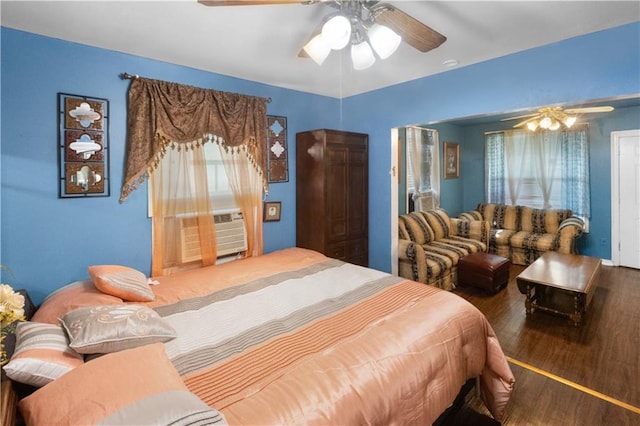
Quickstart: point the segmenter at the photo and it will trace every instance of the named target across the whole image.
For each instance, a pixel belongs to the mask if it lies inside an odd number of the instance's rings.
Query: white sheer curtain
[[[406,135],[408,178],[409,182],[407,182],[409,190],[412,195],[415,210],[430,210],[439,206],[440,169],[439,166],[438,133],[434,130],[415,127],[406,127]]]
[[[543,208],[547,209],[552,207],[559,208],[557,203],[560,192],[559,184],[554,186],[557,177],[560,177],[561,147],[562,133],[550,131],[539,133],[540,137],[533,139],[533,143],[531,143],[531,150],[533,154],[533,174],[537,182],[543,197]],[[552,197],[556,202],[555,207],[552,203]]]
[[[258,256],[263,254],[263,242],[262,223],[263,207],[262,198],[263,192],[262,177],[252,165],[251,159],[245,149],[222,146],[221,151],[222,157],[229,183],[234,195],[235,201],[243,213],[247,238],[247,257]]]
[[[488,133],[486,137],[486,175],[487,201],[495,203],[518,204],[538,208],[568,208],[585,219],[589,217],[588,200],[588,147],[587,134],[584,129],[565,131],[552,131],[532,132],[521,130]],[[586,193],[586,203],[581,199],[575,201],[563,194],[575,192]]]
[[[168,148],[154,171],[149,177],[149,188],[151,197],[152,233],[152,276],[167,275],[181,266],[181,228],[180,221],[185,217],[195,218],[197,225],[200,247],[201,266],[213,265],[216,259],[215,234],[215,224],[213,218],[213,207],[208,186],[205,154],[202,139],[191,143],[173,144]]]
[[[531,174],[530,169],[530,163],[527,159],[529,148],[531,141],[527,134],[523,132],[504,132],[504,155],[507,190],[506,192],[509,196],[510,202],[513,205],[517,204],[520,197],[520,191],[527,176]]]

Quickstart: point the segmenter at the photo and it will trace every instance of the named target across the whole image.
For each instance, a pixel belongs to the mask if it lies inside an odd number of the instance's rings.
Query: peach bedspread
[[[161,315],[177,328],[179,337],[164,346],[189,389],[222,413],[230,424],[431,424],[451,403],[467,379],[479,376],[483,398],[494,417],[499,419],[512,390],[514,379],[494,333],[484,316],[474,307],[454,294],[377,271],[329,259],[315,252],[295,248],[237,262],[160,279],[161,284],[154,288],[158,299],[153,304]],[[211,294],[212,285],[219,291]]]
[[[370,424],[430,424],[452,403],[463,384],[470,378],[478,377],[483,400],[494,417],[499,421],[513,389],[514,378],[495,335],[483,314],[465,300],[449,292],[374,270],[337,261],[310,250],[291,248],[258,257],[157,278],[160,284],[153,287],[157,300],[147,303],[176,329],[178,338],[164,344],[167,354],[190,390],[223,414],[229,424],[321,424],[325,425]]]

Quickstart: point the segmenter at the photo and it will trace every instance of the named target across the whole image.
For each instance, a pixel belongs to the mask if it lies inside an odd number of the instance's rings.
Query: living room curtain
[[[532,164],[536,181],[541,192],[544,204],[542,208],[547,209],[551,208],[551,198],[554,184],[556,181],[556,177],[564,178],[561,176],[556,176],[561,173],[560,169],[561,143],[564,136],[564,132],[557,132],[551,131],[538,133],[539,137],[534,137],[531,141],[531,150],[534,154],[533,156],[534,160]]]
[[[588,133],[586,127],[561,131],[530,132],[518,130],[486,133],[485,137],[486,145],[486,178],[487,203],[518,204],[541,208],[570,208],[574,214],[586,220],[590,217]]]
[[[493,203],[506,204],[506,196],[504,179],[506,179],[505,170],[504,133],[499,132],[488,133],[485,137],[486,141],[485,146],[485,174],[486,202]]]
[[[434,130],[415,127],[406,127],[407,160],[410,182],[408,182],[415,210],[420,211],[431,210],[439,206],[439,186],[438,133]]]
[[[132,80],[128,93],[127,141],[124,182],[121,190],[120,203],[124,201],[155,169],[171,143],[187,144],[203,139],[208,133],[221,137],[227,147],[243,147],[252,165],[261,178],[264,191],[268,191],[266,176],[266,107],[267,99],[138,77]]]
[[[526,177],[532,174],[530,167],[531,162],[527,160],[529,156],[533,154],[531,151],[531,139],[528,134],[521,132],[504,132],[504,149],[505,159],[504,157],[505,166],[506,180],[510,204],[517,204],[521,197],[521,190]]]
[[[562,195],[562,203],[570,208],[576,215],[586,219],[590,218],[590,184],[589,151],[588,134],[586,129],[569,132],[563,132],[562,147],[562,164],[561,169],[563,182],[567,183],[563,186]]]

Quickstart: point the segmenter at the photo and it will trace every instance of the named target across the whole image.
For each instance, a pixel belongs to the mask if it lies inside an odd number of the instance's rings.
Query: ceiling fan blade
[[[298,54],[298,57],[303,58],[309,58],[309,56],[305,50],[304,51],[304,46],[306,46],[309,41],[310,41],[319,34],[321,33],[321,27],[319,27],[312,33],[304,43]]]
[[[513,126],[515,128],[521,127],[527,124],[532,121],[536,120],[538,117],[538,115],[535,116],[530,118],[529,118],[518,123]]]
[[[424,24],[393,6],[381,3],[376,5],[372,8],[377,14],[375,21],[392,29],[402,37],[403,41],[421,52],[426,52],[436,48],[446,41],[446,37]]]
[[[576,108],[565,109],[564,112],[571,114],[590,113],[605,112],[609,112],[614,110],[614,107],[608,106],[602,106],[598,107],[594,107]]]
[[[199,3],[205,6],[230,6],[253,5],[264,5],[287,4],[306,3],[310,3],[310,1],[298,0],[198,0],[198,4]]]
[[[510,117],[499,120],[501,121],[507,121],[520,119],[525,118],[534,117],[539,115],[539,113],[530,113],[532,114],[527,114],[518,116]]]

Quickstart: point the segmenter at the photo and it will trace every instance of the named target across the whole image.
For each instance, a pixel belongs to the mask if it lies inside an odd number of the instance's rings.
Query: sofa
[[[475,210],[457,215],[460,219],[472,221],[484,220],[490,223],[490,234],[488,252],[509,258],[513,264],[522,265],[529,265],[544,253],[548,251],[555,251],[566,254],[577,253],[577,240],[582,234],[584,226],[582,219],[572,215],[572,211],[567,209],[540,209],[517,205],[510,205],[491,203],[480,203]]]
[[[442,208],[428,211],[420,211],[399,215],[398,226],[399,237],[398,250],[398,274],[403,277],[448,290],[455,288],[457,281],[457,266],[460,258],[470,253],[487,252],[490,233],[490,224],[486,221],[482,220],[451,218]]]

